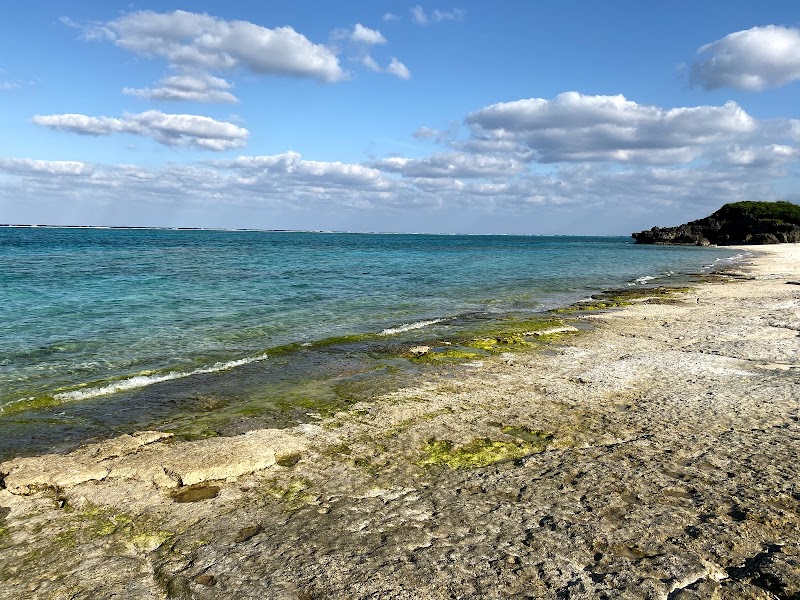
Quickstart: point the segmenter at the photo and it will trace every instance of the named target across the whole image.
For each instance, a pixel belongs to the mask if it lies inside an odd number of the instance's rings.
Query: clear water
[[[628,238],[593,237],[457,236],[300,233],[286,232],[20,228],[0,228],[0,421],[44,398],[59,404],[106,400],[119,394],[177,378],[201,380],[208,372],[227,371],[264,358],[265,350],[290,343],[315,341],[334,336],[385,331],[388,335],[469,314],[539,311],[570,303],[602,289],[637,284],[636,279],[694,272],[735,254],[729,249],[634,245]]]
[[[250,359],[275,346],[347,334],[377,332],[402,325],[452,317],[471,312],[537,311],[568,303],[601,289],[631,284],[639,278],[694,271],[733,254],[732,250],[633,245],[627,238],[395,235],[212,231],[0,228],[0,408],[20,399],[64,392],[91,382],[82,397],[114,380],[156,372],[180,373],[215,368],[229,362]]]

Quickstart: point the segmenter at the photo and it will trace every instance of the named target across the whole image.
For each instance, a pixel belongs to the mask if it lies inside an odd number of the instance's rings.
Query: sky
[[[356,1],[98,2],[72,3],[33,0],[5,5],[0,26],[0,223],[460,233],[619,235],[699,218],[734,200],[800,200],[800,4],[783,0],[674,2],[552,0],[489,2],[474,0],[404,2]]]

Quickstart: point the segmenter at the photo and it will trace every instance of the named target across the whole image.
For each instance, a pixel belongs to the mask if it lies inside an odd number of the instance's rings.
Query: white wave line
[[[158,375],[138,375],[100,387],[75,390],[54,394],[54,399],[61,401],[69,401],[82,400],[148,386],[156,383],[227,370],[250,363],[266,359],[269,354],[262,355],[225,362],[219,362],[209,367],[200,368],[189,371],[173,371]]]
[[[388,328],[381,331],[378,335],[386,336],[422,328],[445,321],[444,318],[422,321],[411,323],[405,323],[393,328]]]

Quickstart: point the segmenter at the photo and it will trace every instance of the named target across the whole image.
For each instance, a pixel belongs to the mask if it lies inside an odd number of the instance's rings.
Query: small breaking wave
[[[261,355],[224,362],[219,362],[209,367],[200,368],[189,371],[174,371],[158,374],[140,374],[99,387],[86,388],[56,393],[52,397],[58,401],[64,402],[82,400],[148,386],[161,382],[227,370],[247,364],[267,359],[268,354]]]
[[[643,285],[658,278],[658,277],[654,276],[646,275],[637,278],[633,280],[626,283],[626,287],[632,287],[638,285]],[[670,272],[662,276],[671,276],[673,272]]]
[[[736,262],[754,256],[753,252],[749,251],[743,251],[745,252],[735,254],[729,257],[721,258],[717,258],[714,263],[725,262]]]
[[[440,318],[438,319],[428,320],[411,323],[405,323],[393,328],[388,328],[381,331],[378,335],[385,336],[392,335],[422,328],[445,321],[447,319]]]

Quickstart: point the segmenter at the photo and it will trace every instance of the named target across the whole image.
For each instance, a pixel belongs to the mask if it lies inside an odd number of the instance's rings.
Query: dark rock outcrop
[[[710,216],[675,227],[662,228],[654,227],[652,229],[632,234],[637,243],[648,244],[665,244],[705,246],[710,245],[800,243],[800,206],[786,201],[777,202],[741,202],[726,204]]]

